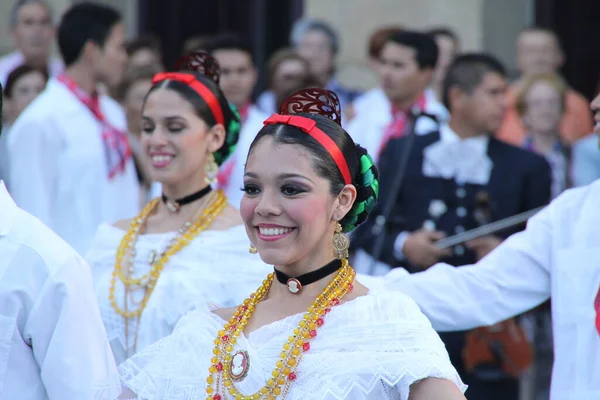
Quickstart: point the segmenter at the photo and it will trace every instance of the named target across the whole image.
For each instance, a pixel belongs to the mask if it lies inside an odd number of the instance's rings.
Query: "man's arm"
[[[117,397],[120,391],[115,362],[100,315],[89,267],[82,258],[74,252],[68,256],[46,281],[30,314],[26,331],[31,340],[32,351],[40,368],[40,375],[50,399],[93,399],[100,398],[113,399]]]
[[[445,264],[438,264],[424,272],[408,275],[403,274],[395,278],[392,271],[388,276],[383,278],[385,289],[401,291],[413,298],[438,331],[466,330],[474,327],[491,325],[522,313],[542,303],[549,298],[551,289],[550,284],[551,278],[550,274],[552,235],[552,214],[560,212],[555,205],[551,205],[532,218],[529,222],[526,230],[510,237],[488,255],[474,265],[459,267],[455,267]]]

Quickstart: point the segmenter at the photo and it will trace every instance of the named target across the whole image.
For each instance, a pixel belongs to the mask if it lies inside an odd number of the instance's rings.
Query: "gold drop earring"
[[[334,255],[337,258],[341,260],[349,258],[349,251],[350,241],[347,235],[342,232],[342,226],[338,221],[337,224],[336,229],[332,239],[332,244]]]
[[[209,185],[211,185],[217,181],[218,171],[219,173],[219,167],[217,164],[213,153],[210,153],[207,160],[205,167],[205,182]]]
[[[252,243],[250,243],[249,249],[249,253],[252,254],[257,254],[258,251],[257,250],[256,246]]]

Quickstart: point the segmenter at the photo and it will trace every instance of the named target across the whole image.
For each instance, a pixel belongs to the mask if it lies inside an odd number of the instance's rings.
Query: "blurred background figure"
[[[215,36],[207,45],[207,50],[216,60],[219,64],[221,73],[219,83],[220,88],[228,101],[234,104],[240,115],[242,127],[236,148],[233,153],[220,168],[218,179],[220,187],[224,189],[230,203],[238,209],[243,193],[240,189],[243,185],[244,166],[250,146],[257,133],[263,126],[263,122],[269,116],[252,103],[252,94],[258,78],[258,73],[250,44],[240,36],[231,33]]]
[[[359,113],[367,111],[370,109],[377,110],[388,106],[388,100],[381,86],[377,86],[360,95],[354,100],[350,106],[346,107],[346,123],[355,118]],[[403,30],[402,26],[396,25],[394,26],[385,26],[377,29],[370,37],[368,43],[368,51],[369,63],[372,70],[377,76],[380,72],[379,70],[380,64],[380,53],[385,44],[391,36]]]
[[[516,94],[527,77],[537,74],[550,73],[558,73],[564,62],[564,55],[558,38],[553,31],[536,27],[523,30],[517,40],[517,64],[521,75],[518,80],[513,83],[508,93],[509,108],[502,127],[497,133],[497,137],[510,143],[518,145],[522,144],[526,132],[515,106]],[[560,135],[565,143],[571,144],[578,139],[588,135],[592,132],[592,117],[589,106],[589,101],[576,91],[568,88],[565,99],[565,108],[560,127]]]
[[[21,113],[44,89],[48,78],[48,74],[46,69],[33,67],[28,65],[21,65],[11,72],[4,87],[3,95],[4,99],[2,130],[0,137],[0,179],[4,181],[6,187],[10,191],[9,175],[9,161],[8,140],[10,127]]]
[[[146,35],[130,41],[126,44],[126,49],[128,56],[127,74],[136,69],[143,68],[152,68],[160,72],[165,70],[162,59],[162,52],[160,43],[158,39],[151,35]]]
[[[438,61],[434,73],[431,85],[427,91],[428,95],[442,102],[443,83],[449,66],[460,51],[460,43],[457,35],[452,29],[445,27],[437,27],[429,30],[427,33],[433,37],[438,47]]]
[[[291,48],[282,48],[275,52],[269,59],[267,64],[268,86],[268,90],[264,91],[257,99],[257,106],[264,112],[269,115],[278,111],[277,104],[277,99],[284,99],[283,93],[288,93],[290,89],[296,87],[307,78],[310,73],[310,67],[307,61],[295,50]],[[315,80],[316,86],[321,88],[321,83]]]
[[[335,59],[340,47],[340,39],[332,27],[324,21],[308,18],[297,20],[292,28],[290,39],[291,44],[296,48],[300,55],[308,61],[311,72],[316,78],[320,82],[319,86],[333,91],[339,96],[343,110],[350,105],[360,93],[358,90],[345,86],[338,81],[335,76],[336,70],[335,63]]]
[[[140,139],[142,131],[141,124],[142,122],[140,117],[144,100],[152,84],[152,79],[156,73],[161,72],[158,64],[150,64],[136,69],[129,70],[125,75],[122,81],[115,92],[115,98],[124,109],[127,123],[127,130],[129,141],[133,155],[140,191],[140,206],[143,207],[153,196],[151,190],[152,182],[149,171],[149,161],[141,146]]]
[[[283,103],[288,97],[297,92],[304,89],[313,88],[319,88],[319,81],[312,74],[308,74],[298,81],[290,82],[291,85],[286,88],[278,94],[275,100],[276,102],[276,112],[280,112]]]
[[[44,89],[49,78],[48,73],[46,69],[34,67],[29,65],[21,65],[11,72],[8,76],[4,89],[3,134],[7,131],[21,113]]]
[[[78,3],[70,8],[63,17],[58,30],[59,47],[66,65],[65,73],[51,79],[43,93],[21,113],[11,128],[8,145],[9,151],[11,194],[18,205],[40,219],[80,253],[86,252],[99,225],[105,221],[113,221],[136,215],[140,205],[138,185],[126,130],[126,119],[123,110],[114,100],[98,92],[98,84],[114,87],[120,83],[127,64],[127,56],[124,45],[124,27],[119,13],[112,8],[92,3]]]
[[[16,0],[10,12],[10,29],[16,50],[0,59],[0,82],[5,85],[8,74],[20,65],[25,64],[38,68],[46,69],[52,77],[63,71],[63,64],[61,60],[51,56],[51,47],[56,34],[52,17],[52,11],[48,3],[43,0]]]
[[[570,159],[570,150],[563,142],[560,136],[560,123],[565,111],[565,105],[568,88],[564,80],[554,73],[546,73],[525,77],[516,95],[516,109],[520,116],[525,132],[524,147],[545,157],[552,169],[552,198],[556,197],[567,188],[571,186]]]
[[[355,141],[365,147],[376,161],[390,139],[404,136],[411,132],[414,122],[416,135],[425,135],[438,129],[438,124],[448,120],[448,110],[434,98],[430,98],[424,93],[431,84],[438,57],[438,48],[433,38],[426,33],[415,31],[398,31],[388,37],[381,51],[378,69],[381,88],[386,97],[386,103],[365,104],[367,110],[357,110],[357,116],[348,125],[348,131]],[[423,113],[433,116],[433,120],[425,117],[413,122],[413,115]]]

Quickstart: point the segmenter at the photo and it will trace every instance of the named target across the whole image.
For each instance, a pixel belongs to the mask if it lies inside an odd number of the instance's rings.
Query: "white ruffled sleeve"
[[[405,326],[399,329],[397,347],[406,349],[402,352],[402,360],[405,370],[399,372],[404,374],[400,380],[401,384],[396,385],[402,399],[408,399],[411,385],[426,378],[439,378],[446,379],[452,382],[464,393],[467,388],[462,381],[457,371],[451,363],[445,346],[438,334],[432,327],[430,322],[420,310],[416,303],[409,296],[401,295],[388,300],[395,302],[403,302],[405,307],[400,316],[401,320]],[[394,361],[390,359],[388,366],[382,365],[382,370],[393,370]]]
[[[210,311],[207,305],[191,311],[181,318],[172,334],[155,343],[126,361],[119,366],[119,378],[127,389],[121,397],[129,400],[131,392],[136,393],[138,399],[148,400],[169,399],[204,399],[207,375],[213,347],[211,344],[224,323],[221,319]]]
[[[346,304],[338,309],[340,316],[325,323],[334,331],[328,334],[324,330],[322,341],[314,345],[315,352],[304,358],[301,365],[303,372],[295,384],[305,392],[322,391],[328,392],[323,399],[408,399],[411,384],[427,378],[442,378],[452,381],[463,393],[466,389],[450,360],[444,344],[413,300],[401,293],[379,292],[371,291],[372,294]]]

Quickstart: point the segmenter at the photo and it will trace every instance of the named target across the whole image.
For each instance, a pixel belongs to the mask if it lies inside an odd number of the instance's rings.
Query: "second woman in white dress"
[[[212,302],[221,306],[232,306],[242,301],[247,292],[260,283],[269,269],[258,259],[248,254],[248,242],[239,212],[229,204],[223,192],[211,190],[211,184],[216,178],[218,167],[234,149],[240,130],[239,116],[228,104],[218,86],[218,66],[213,58],[203,53],[196,53],[183,68],[204,70],[205,75],[195,72],[164,73],[156,75],[144,105],[141,144],[149,159],[152,178],[162,184],[163,197],[152,200],[138,216],[131,220],[101,226],[86,257],[92,268],[101,313],[116,361],[120,363],[137,352],[161,338],[170,334],[179,318],[198,303]]]

